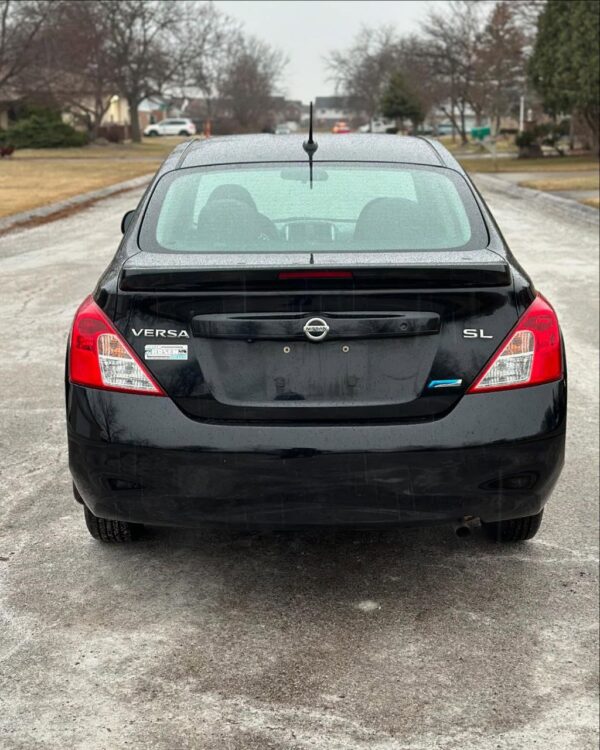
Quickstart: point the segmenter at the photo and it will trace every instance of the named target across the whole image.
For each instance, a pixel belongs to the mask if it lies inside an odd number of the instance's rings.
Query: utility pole
[[[521,94],[520,98],[519,119],[519,133],[522,133],[524,130],[525,105],[525,96]]]

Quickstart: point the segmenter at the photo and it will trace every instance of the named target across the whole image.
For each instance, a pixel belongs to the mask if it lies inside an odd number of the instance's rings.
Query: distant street
[[[311,533],[261,534],[153,529],[145,540],[124,548],[103,546],[91,539],[71,494],[64,421],[63,372],[67,333],[76,305],[88,294],[118,245],[120,218],[139,198],[138,192],[119,195],[65,219],[0,237],[1,317],[0,357],[0,746],[3,750],[156,748],[160,750],[477,750],[595,750],[597,742],[597,662],[598,248],[597,230],[518,199],[487,191],[486,198],[515,254],[557,309],[567,344],[570,396],[567,462],[538,538],[523,545],[496,547],[478,534],[459,540],[450,528],[398,530],[379,533],[320,531]]]

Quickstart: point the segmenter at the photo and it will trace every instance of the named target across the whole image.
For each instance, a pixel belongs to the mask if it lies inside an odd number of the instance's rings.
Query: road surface
[[[217,750],[483,750],[538,747],[547,750],[590,750],[597,747],[597,659],[598,239],[594,229],[531,207],[523,200],[487,192],[491,206],[515,253],[557,308],[566,337],[570,372],[568,460],[537,539],[510,548],[490,545],[478,534],[462,540],[445,528],[366,533],[255,534],[153,529],[145,541],[124,548],[103,546],[87,535],[80,508],[72,501],[66,454],[62,378],[67,330],[78,302],[89,292],[117,246],[121,214],[136,203],[137,192],[104,201],[63,220],[0,237],[0,382],[0,746],[2,750],[143,748]]]

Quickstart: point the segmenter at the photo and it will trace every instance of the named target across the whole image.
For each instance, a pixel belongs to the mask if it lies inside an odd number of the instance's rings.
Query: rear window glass
[[[141,249],[162,252],[251,252],[338,251],[469,250],[487,246],[487,231],[476,203],[464,179],[457,173],[444,168],[356,163],[314,163],[311,183],[308,163],[287,162],[184,169],[169,173],[159,180],[147,208],[140,235]]]

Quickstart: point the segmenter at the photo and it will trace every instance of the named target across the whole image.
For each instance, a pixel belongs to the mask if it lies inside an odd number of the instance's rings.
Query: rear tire
[[[537,514],[515,519],[508,519],[496,522],[482,523],[484,529],[488,537],[494,541],[501,543],[509,543],[525,541],[533,538],[538,531],[541,525],[543,514],[543,509]]]
[[[141,529],[140,525],[122,521],[118,521],[101,518],[96,516],[84,505],[84,513],[86,525],[89,532],[94,539],[107,543],[127,543],[139,538]]]
[[[179,136],[189,136],[189,134],[186,130],[182,130],[179,132]]]

